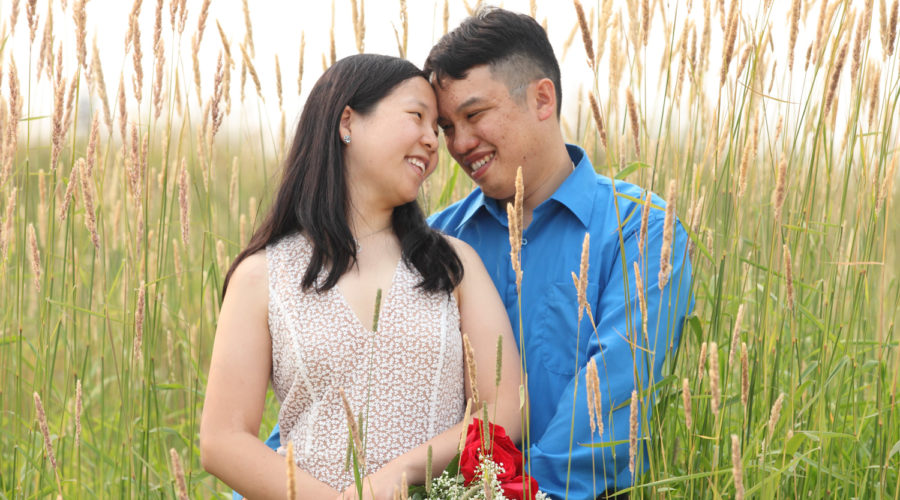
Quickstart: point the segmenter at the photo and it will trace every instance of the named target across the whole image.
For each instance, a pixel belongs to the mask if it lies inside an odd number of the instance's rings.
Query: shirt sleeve
[[[688,236],[677,221],[671,251],[671,272],[668,283],[660,291],[658,278],[663,234],[663,216],[659,213],[649,221],[644,263],[640,262],[637,234],[623,232],[624,254],[620,245],[614,246],[618,251],[608,270],[601,270],[608,278],[600,292],[597,303],[592,305],[597,328],[584,349],[580,349],[576,378],[569,381],[544,434],[530,444],[530,465],[532,473],[538,480],[540,489],[554,498],[593,499],[608,488],[621,489],[632,485],[629,467],[630,408],[632,390],[637,389],[639,398],[638,440],[648,437],[644,424],[650,421],[653,397],[649,388],[661,381],[663,364],[667,354],[674,352],[678,345],[684,320],[691,304],[691,266],[687,252]],[[586,393],[585,367],[591,357],[597,364],[602,405],[603,435],[591,431]],[[640,309],[633,264],[636,260],[641,269],[647,304],[647,339],[642,333]],[[636,473],[647,464],[638,453]],[[531,394],[531,406],[540,404],[540,399]],[[572,433],[571,463],[569,458],[570,428]]]

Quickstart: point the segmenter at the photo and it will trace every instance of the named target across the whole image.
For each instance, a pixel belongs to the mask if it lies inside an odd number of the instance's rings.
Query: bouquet
[[[465,444],[461,452],[440,475],[427,486],[415,486],[410,488],[409,495],[410,500],[453,499],[514,500],[544,500],[549,498],[538,490],[538,482],[523,470],[521,453],[507,435],[502,426],[496,425],[474,418],[467,431]]]

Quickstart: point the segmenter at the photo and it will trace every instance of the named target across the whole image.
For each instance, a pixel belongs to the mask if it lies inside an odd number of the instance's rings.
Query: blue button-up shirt
[[[530,402],[530,469],[543,491],[556,498],[589,499],[609,488],[630,487],[629,454],[630,399],[636,387],[641,399],[640,435],[647,436],[642,427],[650,420],[653,386],[661,380],[665,359],[677,348],[684,319],[690,307],[691,267],[687,252],[688,237],[680,224],[676,224],[671,254],[672,271],[668,284],[660,291],[658,281],[665,211],[650,210],[644,261],[640,260],[638,246],[643,190],[634,185],[598,175],[583,149],[568,144],[567,150],[576,168],[550,198],[534,208],[531,222],[524,232],[521,254],[523,275],[520,312],[514,273],[511,264],[506,211],[496,200],[486,197],[479,189],[429,219],[430,225],[469,244],[479,253],[507,309],[518,346],[524,334],[524,361],[527,365],[527,386]],[[584,368],[590,358],[595,359],[599,373],[602,404],[603,436],[591,432],[585,387]],[[577,293],[570,273],[578,274],[584,233],[591,233],[587,298],[596,326],[596,331],[587,313],[578,325]],[[638,262],[645,287],[648,313],[647,340],[643,336],[633,262]],[[574,430],[569,480],[570,430],[574,417]],[[655,194],[651,202],[661,208],[666,204]],[[619,441],[617,445],[600,447],[582,446]],[[518,328],[521,313],[523,332]]]

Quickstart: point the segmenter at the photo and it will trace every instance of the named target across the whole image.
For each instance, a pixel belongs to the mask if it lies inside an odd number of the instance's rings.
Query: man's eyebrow
[[[479,103],[484,100],[481,96],[472,96],[464,101],[456,108],[456,112],[459,112],[466,108]]]

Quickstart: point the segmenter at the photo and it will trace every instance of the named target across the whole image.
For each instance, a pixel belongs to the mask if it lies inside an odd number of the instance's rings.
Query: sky
[[[334,37],[338,58],[356,53],[350,0],[253,1],[249,2],[255,53],[252,61],[260,77],[265,102],[257,101],[252,84],[248,81],[246,106],[239,106],[240,48],[246,33],[242,0],[212,0],[199,51],[203,99],[212,94],[212,79],[222,42],[215,23],[219,23],[231,45],[232,56],[238,61],[232,80],[232,98],[240,116],[237,121],[234,114],[226,120],[225,127],[246,127],[255,123],[278,124],[281,110],[275,97],[275,56],[280,60],[284,93],[284,108],[289,128],[298,117],[307,92],[323,69],[323,54],[328,54],[334,7]],[[3,50],[0,62],[6,71],[9,58],[14,57],[22,80],[30,63],[36,64],[49,6],[52,10],[54,40],[63,52],[65,75],[71,75],[76,63],[74,25],[72,21],[73,0],[44,0],[36,0],[37,31],[33,44],[29,39],[26,0],[0,0],[0,22],[8,35],[13,4],[19,3],[15,29]],[[601,96],[607,95],[606,63],[600,63],[597,82],[587,63],[579,32],[567,50],[562,51],[577,22],[572,1],[536,0],[536,19],[547,24],[549,36],[561,61],[563,80],[563,116],[574,122],[579,90],[596,86]],[[86,8],[89,59],[91,38],[97,38],[108,94],[114,99],[120,76],[124,72],[130,112],[137,112],[130,83],[133,67],[130,54],[125,53],[124,40],[133,3],[128,0],[87,0]],[[652,116],[652,109],[662,101],[655,91],[659,79],[664,77],[658,70],[668,32],[679,36],[685,19],[693,19],[698,35],[702,27],[703,0],[649,0],[654,7],[649,42],[642,55],[646,69],[643,82],[629,82],[626,74],[620,87],[632,86]],[[443,33],[443,0],[408,0],[408,58],[420,67],[432,45]],[[367,0],[365,4],[365,51],[398,55],[394,28],[402,32],[399,0]],[[176,56],[182,74],[192,80],[191,37],[197,32],[202,0],[187,0],[188,18],[181,38],[169,23],[169,0],[164,0],[162,37],[166,48],[167,65]],[[142,0],[139,14],[144,74],[144,97],[140,113],[148,114],[153,65],[152,42],[156,0]],[[23,82],[24,94],[31,116],[47,115],[52,111],[51,85],[45,77],[39,81]],[[770,17],[773,24],[773,51],[769,53],[783,58],[787,40],[789,2],[777,2]],[[801,32],[795,52],[800,65],[813,38],[819,1],[803,2],[807,28]],[[713,30],[709,81],[704,84],[708,92],[717,92],[721,34],[713,0]],[[465,0],[449,0],[449,26],[452,30],[467,14]],[[301,35],[306,37],[302,94],[298,95],[297,82]],[[753,21],[764,3],[745,1],[740,5],[746,19]],[[528,0],[497,2],[507,9],[528,13],[530,8]],[[613,0],[613,10],[628,19],[627,0]],[[587,13],[600,10],[601,0],[584,2]],[[192,105],[198,107],[192,83],[187,83]],[[878,20],[874,19],[870,40],[878,39]],[[856,0],[849,10],[863,11],[864,1]],[[780,94],[779,99],[799,101],[801,96]],[[36,131],[47,130],[46,124],[35,122]],[[659,1],[665,8],[667,19],[662,18]],[[7,83],[3,83],[3,95],[7,95]],[[666,23],[676,27],[667,30]]]

